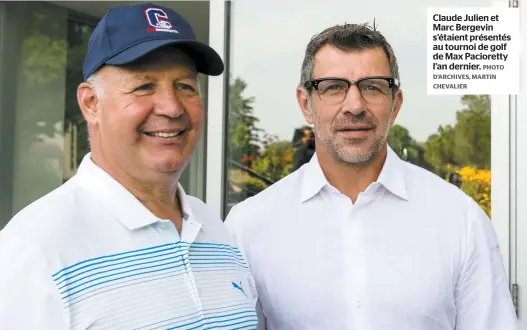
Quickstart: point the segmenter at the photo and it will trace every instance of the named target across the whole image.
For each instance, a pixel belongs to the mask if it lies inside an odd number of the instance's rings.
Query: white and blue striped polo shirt
[[[171,221],[157,218],[126,189],[91,161],[87,154],[75,176],[59,188],[33,203],[17,214],[0,233],[0,329],[48,329],[52,330],[71,329],[257,329],[257,318],[254,307],[257,297],[252,276],[241,254],[230,238],[220,218],[198,199],[185,195],[183,189],[179,189],[184,217],[181,236]]]

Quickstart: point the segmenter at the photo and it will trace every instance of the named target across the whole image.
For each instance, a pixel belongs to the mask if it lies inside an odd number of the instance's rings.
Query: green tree
[[[392,126],[388,135],[388,143],[393,150],[402,158],[415,165],[423,167],[428,169],[430,168],[429,164],[425,161],[424,156],[424,147],[414,139],[411,136],[407,128],[397,124]]]
[[[64,37],[64,26],[58,22],[58,16],[47,12],[29,11],[31,25],[24,26],[19,32],[22,37],[20,45],[20,58],[19,69],[22,74],[18,81],[18,90],[24,95],[31,95],[31,97],[19,97],[20,110],[17,120],[21,123],[22,135],[18,138],[28,147],[40,139],[40,134],[53,137],[55,133],[61,133],[62,127],[56,125],[62,119],[49,114],[56,114],[57,103],[56,86],[64,84],[65,70],[67,59],[67,42]]]
[[[239,162],[244,155],[253,156],[257,155],[259,150],[259,133],[261,130],[256,126],[259,120],[253,114],[253,109],[254,97],[245,97],[243,94],[248,85],[240,78],[236,78],[230,86],[229,95],[229,115],[228,120],[229,152],[230,158]]]
[[[424,156],[425,161],[429,164],[432,171],[438,175],[444,177],[447,172],[449,166],[458,164],[458,163],[454,156],[455,142],[454,138],[455,134],[454,128],[450,125],[440,126],[439,125],[438,132],[430,136],[427,140],[424,146],[425,153]]]
[[[288,175],[291,171],[293,164],[293,159],[294,149],[290,141],[280,140],[275,136],[266,136],[263,149],[259,157],[255,159],[252,165],[252,169],[257,173],[275,182]]]
[[[465,108],[457,112],[456,117],[457,120],[455,125],[440,126],[437,133],[430,136],[426,142],[424,147],[425,151],[425,159],[431,166],[433,171],[440,176],[444,176],[449,172],[451,167],[471,166],[480,169],[490,169],[490,97],[487,95],[476,96],[470,95],[466,95],[460,100]]]
[[[407,147],[412,144],[413,140],[409,133],[408,129],[400,125],[394,124],[390,130],[388,136],[388,143],[393,150],[399,155],[402,155],[403,149]]]
[[[9,17],[27,17],[27,25],[13,19],[10,32],[18,42],[9,52],[14,58],[6,72],[10,77],[15,93],[9,96],[14,102],[16,117],[14,132],[14,151],[12,159],[14,170],[10,179],[12,186],[12,204],[9,208],[12,215],[31,202],[57,187],[62,181],[61,163],[63,150],[60,144],[60,136],[63,132],[64,115],[62,111],[64,104],[60,87],[64,85],[65,71],[68,56],[64,25],[67,18],[60,13],[42,10],[37,6],[24,4],[13,6],[6,4],[6,8]]]
[[[246,97],[244,94],[247,84],[241,78],[237,77],[229,86],[229,102],[228,131],[228,152],[229,164],[228,175],[229,181],[227,187],[227,211],[233,205],[242,200],[258,193],[268,185],[257,173],[252,170],[251,162],[259,155],[260,147],[259,136],[260,130],[257,126],[258,120],[253,113],[253,109],[254,97]]]
[[[490,169],[491,150],[490,141],[491,126],[490,99],[489,95],[464,95],[461,101],[465,108],[464,110],[457,112],[457,122],[455,128],[455,158],[461,163],[465,165],[469,165],[479,169]]]

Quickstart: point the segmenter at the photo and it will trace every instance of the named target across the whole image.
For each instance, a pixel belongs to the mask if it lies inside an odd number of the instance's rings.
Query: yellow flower
[[[491,170],[477,169],[467,166],[466,166],[456,171],[462,178],[463,185],[462,183],[461,189],[468,195],[474,199],[487,214],[490,218],[491,214],[491,177]]]

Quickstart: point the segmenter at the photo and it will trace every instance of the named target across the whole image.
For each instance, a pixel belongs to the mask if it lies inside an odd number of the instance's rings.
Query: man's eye
[[[145,84],[143,85],[142,85],[136,88],[134,91],[148,91],[152,89],[153,87],[153,85],[151,84]]]
[[[197,89],[194,87],[190,85],[186,84],[178,84],[176,87],[176,91],[178,91],[183,95],[187,97],[194,97],[198,95]]]
[[[345,88],[341,85],[335,84],[333,85],[331,85],[326,89],[331,90],[341,90]]]
[[[178,84],[177,89],[180,90],[190,91],[195,92],[195,88],[193,86],[186,84]]]

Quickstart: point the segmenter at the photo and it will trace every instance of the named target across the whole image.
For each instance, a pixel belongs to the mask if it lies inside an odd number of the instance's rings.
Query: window
[[[77,91],[77,86],[83,81],[82,68],[84,57],[86,53],[88,40],[95,26],[91,24],[86,24],[80,21],[70,19],[68,22],[68,58],[66,70],[65,114],[63,131],[64,137],[64,154],[63,177],[64,182],[71,178],[76,172],[79,165],[83,158],[89,151],[89,147],[86,123],[79,108],[76,95]]]
[[[2,119],[0,148],[1,152],[0,162],[2,207],[0,211],[0,228],[6,223],[13,214],[37,198],[42,196],[62,183],[64,164],[64,125],[66,82],[66,66],[68,59],[68,22],[67,11],[60,8],[52,7],[44,3],[12,2],[4,2],[0,8],[0,63],[2,70],[0,109]]]

